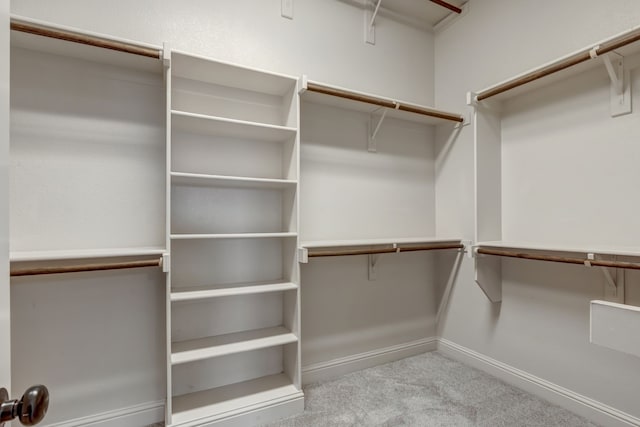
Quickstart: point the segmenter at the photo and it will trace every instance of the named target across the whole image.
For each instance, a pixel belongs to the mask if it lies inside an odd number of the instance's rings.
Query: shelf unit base
[[[238,427],[263,424],[304,412],[304,401],[303,392],[297,389],[285,374],[278,374],[217,388],[175,397],[173,399],[173,411],[171,427],[213,426]]]

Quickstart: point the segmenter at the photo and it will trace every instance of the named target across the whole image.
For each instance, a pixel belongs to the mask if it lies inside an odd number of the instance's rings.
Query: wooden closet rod
[[[478,248],[476,253],[480,254],[497,256],[515,258],[534,260],[553,262],[582,265],[588,265],[606,267],[640,270],[640,264],[636,263],[618,261],[598,260],[592,260],[576,258],[527,253],[512,251],[488,249],[484,248]]]
[[[462,13],[462,9],[442,0],[429,0],[432,2],[448,9],[456,13],[460,14]]]
[[[592,59],[591,50],[587,50],[567,57],[557,62],[523,75],[511,81],[502,84],[477,94],[477,100],[481,101],[512,89],[526,84],[552,74],[586,61]],[[640,40],[640,27],[632,31],[602,43],[593,49],[594,54],[593,58],[610,52],[622,47]]]
[[[16,21],[12,19],[10,26],[11,30],[28,33],[41,36],[92,46],[123,52],[152,58],[159,59],[161,58],[160,50],[129,43],[123,42],[67,31]]]
[[[162,258],[155,259],[134,261],[79,265],[52,267],[29,268],[21,269],[13,269],[9,272],[11,277],[67,273],[97,271],[123,269],[149,267],[162,267]]]
[[[338,97],[371,104],[392,109],[395,109],[436,118],[462,123],[465,119],[461,116],[426,108],[407,105],[397,102],[366,95],[359,94],[325,86],[315,83],[307,82],[307,90],[315,92]]]
[[[369,255],[387,253],[407,252],[416,251],[442,250],[453,249],[461,249],[465,246],[461,244],[440,244],[438,245],[421,245],[405,247],[391,248],[367,249],[319,250],[308,249],[308,257],[346,256],[355,255]]]

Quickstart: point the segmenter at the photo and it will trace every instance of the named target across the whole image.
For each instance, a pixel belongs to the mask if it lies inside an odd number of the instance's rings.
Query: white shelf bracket
[[[168,253],[163,253],[162,255],[161,264],[162,270],[165,274],[166,273],[170,272],[170,254]]]
[[[301,263],[308,263],[308,249],[304,247],[300,247],[299,249],[298,247],[298,262]]]
[[[364,17],[364,36],[365,42],[371,44],[375,45],[375,19],[376,17],[382,2],[382,0],[378,0],[378,1],[373,11],[369,8],[368,0],[365,6]]]
[[[615,279],[612,276],[611,272],[608,267],[601,267],[601,271],[602,271],[605,279],[607,290],[607,292],[611,292],[616,293],[617,288],[617,284]]]
[[[171,64],[171,53],[170,44],[166,42],[164,43],[163,44],[162,55],[162,59],[163,65],[165,68],[169,68]]]
[[[298,83],[298,92],[300,95],[307,91],[308,85],[308,79],[307,75],[303,75],[299,78]]]
[[[471,92],[467,92],[466,101],[467,105],[475,108],[476,107],[478,106],[477,94],[474,92],[473,92],[469,91]]]
[[[474,248],[475,256],[475,281],[484,293],[487,298],[493,303],[497,303],[502,301],[502,261],[500,257],[494,256],[484,256],[476,252],[477,248]]]
[[[604,293],[606,301],[624,304],[625,302],[625,270],[620,268],[615,268],[601,267],[605,280],[605,284]]]
[[[375,281],[377,278],[377,264],[379,260],[380,256],[379,254],[369,254],[367,258],[368,266],[368,280],[371,281]]]
[[[611,116],[615,117],[631,113],[632,112],[631,99],[631,94],[630,71],[625,69],[624,62],[624,57],[616,53],[612,53],[602,56],[604,64],[611,81]]]
[[[388,111],[385,107],[380,118],[374,126],[375,119],[373,114],[375,113],[371,113],[369,120],[368,150],[370,152],[377,152],[377,148],[375,139]]]
[[[605,280],[604,289],[604,293],[606,301],[624,303],[625,295],[625,274],[624,269],[616,268],[612,268],[601,266],[600,269],[602,272]],[[595,253],[588,253],[587,258],[584,262],[585,266],[589,267],[593,266],[590,261],[595,260]]]
[[[464,247],[461,251],[464,254],[470,259],[473,259],[476,254],[475,253],[476,248],[471,240],[463,240],[461,242]]]

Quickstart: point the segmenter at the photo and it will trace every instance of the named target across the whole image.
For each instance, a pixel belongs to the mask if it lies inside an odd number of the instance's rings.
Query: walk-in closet
[[[0,413],[0,422],[55,427],[251,427],[408,425],[413,426],[640,426],[640,219],[636,184],[640,179],[640,5],[626,0],[517,2],[502,0],[226,0],[214,2],[49,2],[0,0],[0,258]]]

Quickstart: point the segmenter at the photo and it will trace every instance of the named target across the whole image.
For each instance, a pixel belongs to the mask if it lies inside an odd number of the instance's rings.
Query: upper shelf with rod
[[[160,73],[162,69],[162,60],[161,47],[118,38],[107,35],[83,31],[72,28],[20,16],[12,15],[11,20],[11,46],[75,58],[79,58],[95,62],[122,66],[128,68],[155,72]]]
[[[528,242],[492,241],[486,241],[484,242],[478,242],[475,246],[481,254],[483,250],[503,251],[506,254],[516,254],[528,251],[543,252],[553,252],[583,254],[594,254],[606,256],[640,257],[640,247],[612,246],[597,246],[575,245],[559,245],[543,244]]]
[[[374,255],[388,253],[393,253],[436,250],[465,249],[461,239],[453,238],[419,237],[412,237],[410,238],[391,238],[348,240],[316,241],[302,242],[299,255],[299,261],[303,263],[308,262],[308,258],[319,257],[339,256],[362,255]]]
[[[636,258],[640,258],[640,247],[610,246],[606,247],[575,245],[568,246],[525,242],[491,241],[477,242],[473,248],[473,253],[476,258],[476,281],[491,301],[498,302],[502,300],[501,266],[500,258],[511,258],[567,264],[580,265],[587,267],[600,267],[604,273],[606,286],[605,293],[608,299],[618,302],[624,302],[624,276],[613,275],[609,269],[623,269],[640,270],[640,264]]]
[[[640,52],[640,25],[629,30],[591,45],[494,85],[471,94],[470,102],[476,102],[490,99],[499,101],[507,99],[522,93],[530,91],[604,64],[607,68],[612,80],[616,80],[621,77],[616,76],[611,63],[613,58],[623,58]],[[625,68],[629,69],[640,64],[637,59],[632,63],[625,64]]]
[[[386,116],[432,125],[448,123],[453,124],[463,124],[466,120],[461,114],[440,110],[433,108],[391,99],[313,81],[309,80],[303,75],[300,85],[300,91],[302,99],[309,102],[334,106],[345,109],[371,113],[380,109],[385,108]]]

